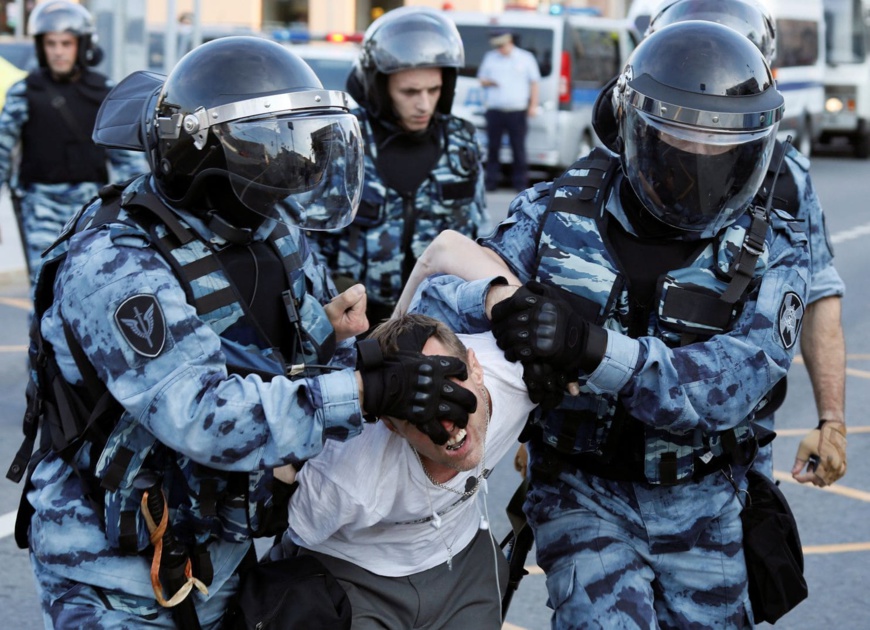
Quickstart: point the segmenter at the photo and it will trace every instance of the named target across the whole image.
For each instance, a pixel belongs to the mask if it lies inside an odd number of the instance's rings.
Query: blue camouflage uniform
[[[28,126],[40,126],[41,122],[32,118],[29,104],[27,77],[10,87],[0,117],[0,183],[9,183],[10,192],[20,206],[16,209],[32,286],[35,282],[42,262],[41,255],[56,239],[65,224],[81,207],[96,196],[98,191],[108,180],[82,181],[72,176],[67,180],[53,176],[49,179],[36,178],[26,182],[14,172],[13,155]],[[117,150],[106,150],[106,156],[113,170],[112,177],[113,181],[124,181],[149,169],[141,153]],[[77,160],[86,160],[90,157],[77,152],[64,152],[63,138],[58,138],[56,143],[40,149],[63,156],[71,163]],[[112,83],[102,75],[85,69],[82,73],[94,84],[102,83],[100,91],[107,93]],[[92,118],[96,117],[100,103],[80,96],[84,109],[92,109]],[[91,128],[69,132],[74,135],[85,134],[89,140],[92,130],[92,123]],[[38,70],[34,73],[44,73],[48,70]],[[61,113],[55,115],[62,120]],[[26,152],[29,147],[21,147]]]
[[[366,140],[364,187],[360,207],[353,224],[339,232],[311,234],[312,243],[337,278],[343,277],[365,284],[369,306],[394,307],[413,264],[433,239],[443,230],[452,229],[471,238],[486,233],[489,223],[485,202],[485,191],[480,151],[472,124],[454,116],[434,115],[442,150],[437,162],[411,199],[406,199],[397,191],[387,186],[377,168],[378,153],[373,131],[365,109],[354,110]]]
[[[830,241],[823,211],[809,175],[810,160],[789,144],[785,157],[785,167],[795,187],[794,196],[798,204],[792,212],[808,235],[810,260],[810,287],[807,302],[808,306],[825,297],[844,296],[845,286],[833,264],[834,252]],[[753,468],[773,479],[772,443],[760,448],[757,456],[753,464]],[[769,430],[774,430],[774,415],[772,413],[756,419],[756,423]]]
[[[175,628],[171,613],[156,603],[149,576],[151,560],[148,531],[137,512],[133,554],[120,551],[121,517],[142,494],[132,485],[138,471],[154,467],[165,476],[172,531],[186,544],[205,544],[213,571],[208,596],[192,591],[202,628],[215,628],[238,584],[236,569],[251,546],[252,531],[258,527],[257,502],[266,502],[272,467],[305,461],[319,452],[326,438],[343,440],[360,433],[362,419],[354,371],[352,340],[339,343],[330,363],[342,369],[293,379],[263,375],[275,361],[267,351],[246,343],[236,308],[218,309],[209,320],[199,316],[167,260],[149,245],[149,237],[122,210],[117,221],[79,231],[68,242],[68,255],[54,283],[55,299],[41,321],[42,335],[52,344],[62,376],[67,383],[82,384],[83,376],[67,341],[65,326],[123,411],[102,453],[80,448],[73,461],[79,470],[95,470],[104,485],[123,446],[135,453],[115,491],[105,490],[105,509],[98,509],[86,498],[83,483],[70,465],[52,451],[35,469],[27,498],[36,510],[30,529],[31,558],[48,626],[94,628]],[[282,255],[298,262],[298,280],[308,295],[298,295],[303,330],[329,325],[321,306],[336,292],[324,269],[316,265],[302,233],[293,227],[276,244]],[[195,265],[206,257],[206,246],[219,250],[227,243],[189,212],[173,211],[198,237],[179,251],[177,260]],[[198,302],[227,289],[226,277],[216,272],[201,277],[191,288]],[[127,187],[122,197],[153,194],[143,175]],[[278,297],[282,291],[267,277],[258,278],[259,290]],[[142,307],[134,320],[120,315],[123,306],[137,299]],[[265,239],[275,224],[268,222],[255,235],[254,242]],[[85,211],[80,226],[99,213],[99,202]],[[206,483],[219,500],[206,510]],[[247,364],[252,369],[245,375],[230,367]]]
[[[723,292],[723,275],[740,246],[748,224],[746,215],[698,250],[684,267],[660,276],[657,303],[641,335],[626,335],[632,325],[626,279],[597,222],[616,221],[630,234],[636,234],[619,200],[620,173],[606,195],[602,219],[588,220],[568,212],[547,212],[550,196],[585,198],[581,190],[541,183],[514,199],[507,218],[483,244],[497,252],[523,283],[533,279],[561,287],[599,310],[597,321],[608,333],[605,357],[591,374],[580,374],[581,395],[566,397],[557,409],[535,416],[529,445],[531,485],[524,508],[534,531],[538,564],[545,570],[554,628],[617,627],[631,628],[752,627],[743,554],[740,495],[749,458],[736,456],[752,448],[750,420],[754,409],[787,370],[793,356],[809,279],[806,235],[784,214],[775,210],[749,288],[728,327],[685,339],[685,322],[666,317],[665,294],[681,287]],[[462,282],[452,276],[439,276],[421,285],[411,308],[443,319],[459,331],[480,331],[490,326],[482,307],[491,281]],[[639,450],[637,470],[627,470],[608,464],[626,458],[607,441],[616,434],[618,448]]]

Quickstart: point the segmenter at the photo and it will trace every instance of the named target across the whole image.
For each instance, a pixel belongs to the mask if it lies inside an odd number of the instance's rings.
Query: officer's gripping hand
[[[554,368],[541,360],[523,361],[523,380],[526,385],[529,399],[540,406],[545,410],[553,409],[561,403],[570,382],[576,379],[576,372],[572,373]]]
[[[801,483],[812,482],[815,486],[823,487],[834,483],[844,475],[847,467],[846,458],[846,428],[843,422],[827,420],[822,423],[820,429],[813,429],[804,437],[799,446],[792,472],[793,479]],[[809,468],[802,473],[811,455],[817,456],[818,462],[814,470]]]
[[[434,443],[441,445],[447,442],[449,435],[440,420],[449,420],[462,429],[468,424],[468,415],[476,410],[477,400],[473,393],[454,382],[451,378],[465,381],[468,377],[467,368],[459,358],[406,352],[400,352],[372,367],[360,366],[360,372],[363,384],[363,408],[367,414],[388,416],[408,421],[430,437]]]
[[[556,370],[576,377],[581,367],[588,372],[594,370],[602,359],[606,345],[606,333],[597,326],[591,324],[573,310],[570,304],[559,296],[559,290],[531,280],[509,298],[495,305],[492,310],[492,330],[500,348],[505,351],[505,356],[509,361],[541,362]],[[590,344],[590,335],[594,335],[594,343]]]

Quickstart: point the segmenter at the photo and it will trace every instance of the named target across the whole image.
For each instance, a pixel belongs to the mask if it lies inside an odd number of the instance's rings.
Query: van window
[[[818,62],[819,24],[809,20],[785,19],[777,19],[776,24],[776,57],[773,64],[774,68],[780,67],[809,66],[814,66]]]
[[[547,77],[552,71],[552,59],[554,44],[554,32],[549,29],[537,29],[531,28],[513,29],[507,28],[513,33],[515,45],[532,53],[537,60],[541,77]],[[485,53],[491,49],[489,42],[490,33],[497,27],[492,25],[463,25],[457,24],[465,50],[465,67],[459,70],[460,76],[476,77],[479,66]]]
[[[621,70],[620,63],[619,34],[614,32],[575,28],[574,44],[576,52],[572,79],[572,83],[581,83],[589,87],[601,87]]]
[[[829,0],[826,4],[825,18],[826,22],[826,51],[828,63],[862,63],[865,59],[867,52],[867,41],[870,36],[870,24],[865,24],[861,11],[863,3],[847,0]]]

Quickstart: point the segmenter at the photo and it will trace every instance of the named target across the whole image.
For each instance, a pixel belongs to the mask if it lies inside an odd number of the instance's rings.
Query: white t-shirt
[[[442,564],[469,545],[479,528],[482,513],[477,505],[483,492],[483,484],[471,498],[465,498],[436,486],[428,479],[408,442],[379,422],[365,426],[362,434],[345,442],[327,441],[322,453],[306,463],[298,475],[299,487],[292,497],[289,511],[290,537],[300,546],[348,561],[378,575],[391,577],[411,575]],[[522,364],[507,362],[490,333],[475,335],[458,335],[466,346],[473,349],[484,371],[484,383],[492,399],[491,418],[486,439],[486,474],[507,453],[516,447],[518,437],[532,408],[522,377]],[[466,490],[466,481],[480,474],[479,466],[474,470],[458,474],[444,485],[462,491]],[[440,528],[433,526],[440,519]]]
[[[488,109],[515,111],[528,109],[531,96],[531,84],[541,81],[540,72],[535,56],[531,53],[515,46],[507,56],[496,50],[490,50],[484,56],[478,69],[478,78],[493,80],[497,85],[484,87],[485,105]]]

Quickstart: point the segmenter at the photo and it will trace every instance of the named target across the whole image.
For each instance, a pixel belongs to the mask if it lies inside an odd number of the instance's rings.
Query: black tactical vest
[[[28,120],[23,126],[21,138],[22,152],[20,180],[24,186],[34,183],[48,184],[93,182],[103,184],[108,182],[105,149],[95,145],[91,138],[97,113],[109,89],[106,76],[85,70],[79,80],[72,82],[55,82],[46,69],[32,72],[26,79],[28,110]]]

